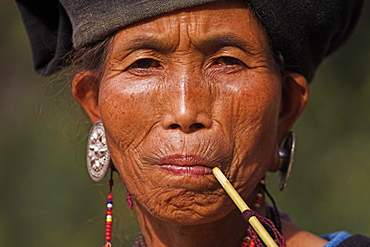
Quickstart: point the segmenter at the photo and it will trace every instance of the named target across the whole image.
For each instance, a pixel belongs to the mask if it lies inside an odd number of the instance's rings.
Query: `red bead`
[[[112,227],[111,223],[110,225],[106,224],[106,229],[111,229]]]
[[[112,225],[112,221],[107,221],[106,224],[108,225]]]
[[[110,241],[111,240],[111,236],[106,236],[105,239],[106,241]]]
[[[112,229],[108,229],[108,228],[104,231],[107,232],[112,232]]]
[[[107,236],[111,236],[111,232],[106,232],[105,235]]]
[[[251,239],[250,246],[251,247],[257,246],[256,245],[256,240],[255,239]]]
[[[112,215],[112,210],[108,210],[107,213],[107,215]]]
[[[112,200],[114,198],[112,194],[110,194],[106,197],[110,200]]]

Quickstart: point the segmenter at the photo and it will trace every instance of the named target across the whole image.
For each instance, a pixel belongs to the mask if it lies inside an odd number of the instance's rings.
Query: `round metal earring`
[[[96,182],[100,182],[105,176],[111,164],[110,154],[107,145],[105,134],[105,130],[103,124],[101,120],[98,120],[92,127],[89,134],[87,145],[87,153],[86,155],[88,172],[92,180]]]
[[[281,146],[279,149],[279,158],[280,162],[279,166],[278,185],[281,192],[285,187],[286,187],[288,178],[289,178],[293,162],[293,159],[295,147],[295,137],[294,133],[291,131],[287,133]]]

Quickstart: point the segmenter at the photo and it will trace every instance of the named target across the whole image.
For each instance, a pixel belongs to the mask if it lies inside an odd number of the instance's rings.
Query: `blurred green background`
[[[14,3],[9,0],[1,0],[0,6],[0,177],[1,202],[0,207],[0,246],[101,246],[104,241],[105,198],[108,190],[107,181],[97,184],[91,182],[85,170],[85,140],[90,124],[71,98],[69,85],[62,80],[53,79],[53,83],[37,76],[31,69],[31,58],[26,36]],[[274,174],[268,177],[268,185],[280,209],[289,212],[294,222],[303,228],[319,234],[340,230],[370,235],[370,65],[370,4],[368,0],[358,30],[346,47],[325,61],[319,70],[311,87],[311,97],[308,107],[294,128],[298,140],[294,166],[290,181],[284,192],[278,192]],[[120,223],[115,225],[116,230],[113,242],[116,246],[130,246],[138,231],[134,213],[126,208],[124,187],[118,182],[114,191],[117,198],[115,203]]]

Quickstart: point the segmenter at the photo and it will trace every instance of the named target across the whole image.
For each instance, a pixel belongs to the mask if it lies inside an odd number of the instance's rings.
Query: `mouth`
[[[160,159],[156,165],[162,170],[166,172],[174,175],[183,176],[199,176],[197,177],[212,175],[212,168],[216,166],[208,159],[204,157],[195,155],[170,155],[172,156],[167,156]]]

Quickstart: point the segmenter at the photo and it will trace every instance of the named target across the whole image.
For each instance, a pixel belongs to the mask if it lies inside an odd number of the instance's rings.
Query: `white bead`
[[[107,208],[113,208],[113,204],[109,203],[107,204]]]
[[[112,215],[107,215],[106,218],[108,219],[112,219]]]

